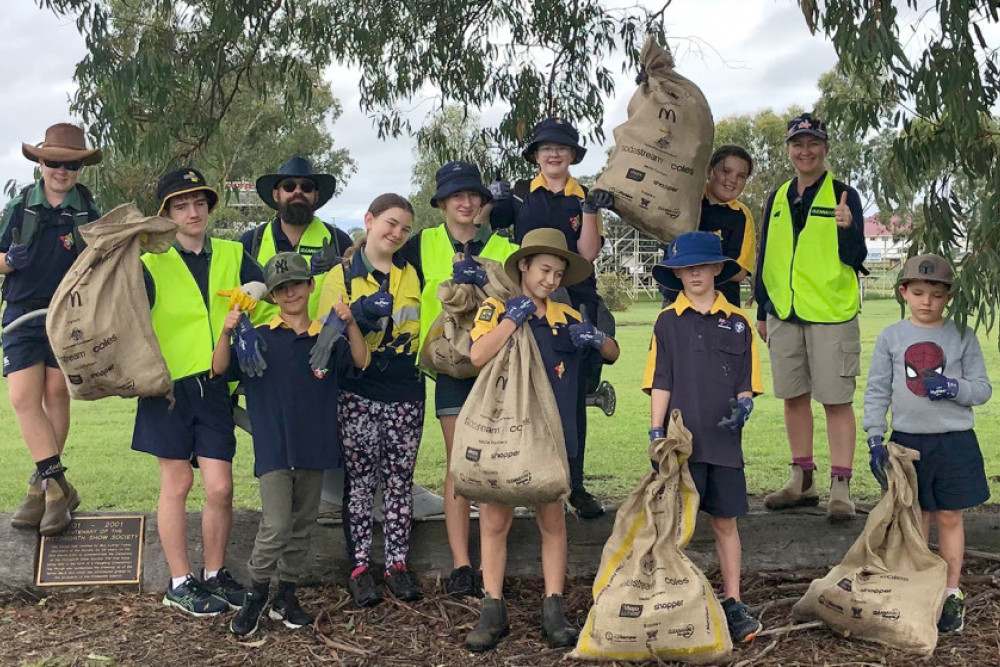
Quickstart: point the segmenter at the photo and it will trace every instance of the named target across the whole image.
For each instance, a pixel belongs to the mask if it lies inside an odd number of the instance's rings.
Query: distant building
[[[881,220],[880,214],[876,213],[864,220],[864,233],[866,244],[868,250],[867,263],[887,262],[895,262],[905,258],[908,247],[906,236],[909,226],[909,221],[903,221],[899,216],[893,215],[885,225]]]

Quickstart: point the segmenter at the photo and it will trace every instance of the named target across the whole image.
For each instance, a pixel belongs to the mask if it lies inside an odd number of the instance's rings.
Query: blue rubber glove
[[[331,245],[328,239],[324,239],[321,249],[315,253],[310,258],[310,270],[313,276],[324,274],[330,271],[338,262],[340,258],[337,252],[336,246]]]
[[[337,314],[332,307],[325,320],[315,343],[310,352],[310,367],[316,377],[322,379],[327,374],[329,361],[334,347],[338,339],[342,337],[347,325]]]
[[[749,397],[743,397],[738,399],[730,398],[729,402],[731,411],[730,415],[722,419],[718,424],[719,427],[733,434],[738,434],[747,421],[753,409],[753,400]]]
[[[516,326],[520,326],[537,308],[528,296],[521,295],[512,298],[506,301],[505,306],[505,312],[502,318],[511,320]]]
[[[947,399],[955,399],[959,391],[958,380],[939,374],[924,378],[924,386],[927,397],[933,401],[937,401]]]
[[[869,449],[870,460],[869,463],[871,472],[873,476],[879,484],[883,491],[887,491],[888,485],[885,469],[889,464],[889,455],[887,449],[883,443],[883,436],[877,435],[868,438],[867,442]]]
[[[591,190],[583,202],[581,207],[583,213],[596,214],[600,208],[612,209],[614,206],[614,196],[611,192],[604,190],[596,189]]]
[[[654,427],[649,430],[649,436],[650,444],[657,440],[665,437],[665,429],[662,427]],[[659,465],[657,461],[653,459],[650,459],[651,467],[655,472],[659,472]]]
[[[393,307],[393,296],[388,290],[388,281],[384,281],[379,290],[370,295],[361,297],[351,303],[350,309],[362,331],[366,334],[375,331],[380,331],[384,329],[384,325],[387,320],[382,318],[391,318]]]
[[[605,334],[588,321],[573,324],[568,327],[571,339],[575,346],[580,347],[591,346],[598,349],[602,347],[607,337]]]
[[[480,287],[484,287],[488,284],[489,280],[485,271],[468,252],[468,244],[466,244],[465,258],[462,260],[453,264],[453,281],[457,284],[471,284]]]
[[[512,191],[509,182],[501,180],[493,180],[488,187],[494,203],[504,203],[512,197]]]
[[[244,312],[240,318],[236,328],[233,332],[232,344],[235,351],[240,368],[243,374],[249,377],[261,377],[267,366],[263,354],[266,350],[266,344],[261,338]]]
[[[6,254],[6,263],[9,268],[15,270],[22,268],[27,264],[28,258],[28,246],[20,244],[20,230],[15,228],[12,232],[12,242]]]

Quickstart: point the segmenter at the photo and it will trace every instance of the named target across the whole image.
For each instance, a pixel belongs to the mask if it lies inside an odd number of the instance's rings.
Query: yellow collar
[[[566,185],[564,189],[563,194],[567,196],[576,196],[581,199],[585,198],[585,194],[582,188],[576,180],[571,176],[569,176]],[[548,188],[547,184],[543,175],[539,173],[531,182],[529,190],[532,192],[539,188]]]
[[[740,210],[740,205],[739,200],[735,199],[727,202],[723,202],[717,205],[723,205],[728,207],[734,210]],[[704,196],[707,201],[708,199],[708,189],[707,184],[704,191]],[[712,204],[709,199],[710,206]]]
[[[289,324],[283,320],[280,314],[278,314],[266,324],[272,330],[280,327],[291,328]],[[311,336],[318,335],[323,327],[322,323],[318,320],[312,320],[306,334]]]
[[[546,299],[546,303],[545,318],[550,326],[554,326],[558,324],[568,324],[567,314],[570,309],[570,307],[558,302],[554,302],[550,299]]]
[[[712,314],[721,311],[728,315],[732,313],[732,306],[720,292],[716,289],[715,294],[715,299],[708,314]],[[692,303],[682,290],[678,295],[672,306],[678,315],[680,315],[689,308],[694,308]]]

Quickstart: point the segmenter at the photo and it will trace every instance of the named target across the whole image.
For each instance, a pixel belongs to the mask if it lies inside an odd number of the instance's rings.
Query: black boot
[[[495,599],[486,594],[483,600],[481,616],[476,626],[466,639],[466,647],[473,652],[480,653],[493,649],[501,639],[509,634],[509,626],[505,599]]]
[[[575,646],[579,631],[571,626],[565,616],[563,600],[562,595],[555,594],[545,598],[543,603],[542,622],[543,635],[547,640],[550,647],[555,648],[566,648]]]
[[[239,637],[252,635],[257,630],[260,618],[267,603],[269,588],[269,582],[258,583],[254,582],[250,590],[246,592],[244,603],[231,621],[230,629],[233,634]]]

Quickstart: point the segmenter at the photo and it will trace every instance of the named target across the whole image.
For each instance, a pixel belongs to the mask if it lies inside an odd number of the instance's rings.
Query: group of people
[[[383,599],[378,580],[399,600],[415,600],[421,593],[406,565],[413,514],[411,487],[425,416],[425,378],[417,354],[441,308],[436,289],[446,280],[483,287],[490,280],[475,256],[498,261],[523,294],[504,302],[488,299],[475,316],[470,360],[481,368],[497,354],[520,326],[529,327],[541,353],[563,425],[571,476],[569,503],[582,518],[600,517],[605,508],[583,485],[587,395],[598,385],[602,364],[616,362],[620,352],[610,327],[594,320],[603,309],[592,266],[605,241],[600,209],[615,207],[612,192],[585,189],[568,172],[586,153],[574,127],[552,117],[538,124],[522,156],[539,170],[534,180],[485,184],[476,165],[454,160],[438,169],[432,206],[442,211],[444,221],[413,234],[413,207],[398,194],[375,197],[364,216],[365,236],[355,242],[314,214],[335,193],[335,180],[298,156],[256,181],[257,193],[277,215],[234,242],[211,237],[207,223],[220,198],[198,170],[187,166],[164,175],[157,186],[158,213],[178,224],[176,242],[166,253],[141,256],[153,328],[174,384],[172,396],[139,399],[131,448],[157,456],[160,472],[158,530],[172,577],[162,601],[199,617],[237,608],[229,628],[239,637],[254,633],[264,612],[294,629],[313,622],[296,597],[320,503],[324,471],[343,469],[344,537],[352,570],[348,583],[355,604],[369,607]],[[753,158],[740,146],[720,146],[709,163],[700,228],[672,241],[654,275],[667,297],[654,329],[642,385],[651,396],[650,442],[663,437],[669,411],[679,409],[694,438],[689,468],[716,537],[729,631],[735,642],[751,641],[762,628],[740,599],[741,546],[735,520],[748,512],[741,434],[762,388],[754,330],[770,351],[775,395],[783,399],[791,459],[789,483],[764,499],[770,509],[817,505],[811,399],[824,405],[831,456],[830,521],[843,521],[855,514],[850,492],[856,430],[852,405],[860,359],[858,272],[865,257],[861,197],[826,168],[829,142],[823,120],[806,113],[789,121],[785,146],[796,176],[770,195],[759,234],[747,207],[737,200],[753,170]],[[893,440],[922,452],[917,467],[926,530],[937,520],[941,554],[949,563],[948,593],[939,628],[960,630],[964,615],[959,581],[963,544],[961,511],[989,498],[982,458],[972,428],[972,406],[988,401],[991,391],[978,342],[943,316],[953,275],[945,259],[922,255],[907,262],[898,291],[911,309],[910,319],[887,329],[877,342],[864,404],[872,473],[884,483],[886,412],[892,411]],[[89,191],[76,181],[83,166],[100,162],[100,150],[87,148],[80,128],[61,123],[50,128],[40,146],[22,145],[25,157],[40,164],[42,178],[9,203],[0,228],[0,273],[5,274],[3,325],[45,305],[83,246],[77,227],[100,217]],[[66,528],[80,500],[60,461],[69,426],[69,396],[40,320],[3,333],[3,370],[21,430],[36,467],[12,523],[50,536]],[[479,504],[481,567],[475,568],[469,551],[470,506],[446,475],[444,509],[453,569],[444,586],[449,595],[483,597],[482,615],[465,643],[476,652],[492,649],[509,631],[503,579],[513,508]],[[262,513],[245,587],[224,567],[232,514],[233,392],[241,382],[251,425]],[[551,647],[572,647],[579,632],[566,619],[562,598],[567,546],[563,503],[536,507],[545,589],[540,626]],[[450,465],[457,419],[476,379],[434,374],[434,403]],[[188,556],[184,509],[197,466],[207,494],[203,514],[204,567],[196,577]],[[381,487],[385,571],[374,572],[371,552],[377,488]],[[752,275],[758,307],[755,323],[740,308],[740,283]]]

